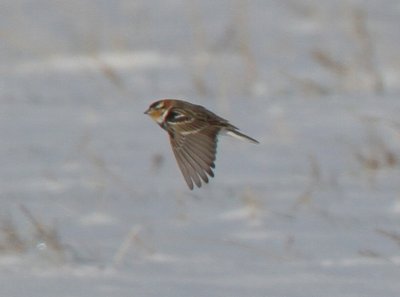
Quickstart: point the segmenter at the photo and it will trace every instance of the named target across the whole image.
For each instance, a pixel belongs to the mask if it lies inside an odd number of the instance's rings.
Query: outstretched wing
[[[213,177],[214,175],[212,170],[215,166],[214,162],[216,158],[217,138],[220,128],[213,126],[206,126],[204,127],[195,127],[198,129],[193,129],[179,133],[169,133],[172,148],[179,167],[189,188],[193,190],[193,182],[197,187],[201,187],[202,184],[201,179],[206,183],[209,181],[208,176]]]

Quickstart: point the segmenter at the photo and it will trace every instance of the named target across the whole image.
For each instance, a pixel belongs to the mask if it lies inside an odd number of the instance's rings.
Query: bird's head
[[[163,99],[155,102],[151,104],[147,110],[144,113],[148,115],[155,121],[159,124],[163,123],[168,112],[171,106],[171,100],[167,99]]]

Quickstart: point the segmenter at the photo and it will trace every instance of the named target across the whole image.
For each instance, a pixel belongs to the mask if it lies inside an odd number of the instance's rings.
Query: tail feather
[[[259,142],[256,140],[236,130],[226,130],[225,133],[226,134],[230,136],[234,137],[243,141],[245,141],[258,144]]]

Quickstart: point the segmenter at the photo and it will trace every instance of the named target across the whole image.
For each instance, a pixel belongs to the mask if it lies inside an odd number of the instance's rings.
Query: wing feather
[[[206,148],[191,142],[188,139],[186,146],[186,150],[191,152],[192,157],[196,160],[196,161],[203,169],[207,170],[207,173],[211,176],[213,176],[213,172],[212,172],[211,168],[215,168],[215,164],[214,164],[216,153],[216,149],[211,146],[208,147],[209,152],[205,152]]]
[[[194,170],[193,175],[200,176],[202,180],[206,183],[208,183],[208,178],[205,171],[201,165],[198,162],[195,156],[190,152],[185,149],[182,149],[181,153],[184,155],[185,155],[187,161],[193,169]],[[200,185],[196,183],[196,184],[199,188],[201,186],[201,182]]]
[[[190,189],[193,189],[193,180],[197,187],[201,187],[201,181],[198,174],[197,173],[198,169],[194,166],[193,162],[187,155],[183,149],[178,144],[174,138],[171,138],[171,145],[173,149],[177,162],[186,181]],[[182,170],[182,168],[184,168],[187,170]],[[187,182],[189,178],[190,182]],[[189,185],[192,184],[192,187]]]
[[[188,134],[170,133],[170,139],[171,145],[179,167],[189,188],[193,190],[193,181],[197,187],[201,187],[201,180],[208,184],[209,178],[207,176],[214,177],[214,174],[212,170],[215,166],[214,162],[216,157],[217,137],[219,131],[219,127],[209,127],[211,126],[199,129],[194,133]]]
[[[174,154],[179,167],[186,182],[191,191],[194,187],[193,185],[193,181],[192,181],[190,172],[186,164],[186,161],[183,160],[181,155],[177,150],[173,149]],[[173,148],[173,145],[172,146]]]

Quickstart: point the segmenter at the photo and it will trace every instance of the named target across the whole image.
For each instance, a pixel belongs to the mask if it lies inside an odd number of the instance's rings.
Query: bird
[[[153,102],[144,113],[148,115],[163,129],[168,133],[171,146],[179,168],[190,190],[193,190],[195,184],[199,189],[202,185],[202,181],[207,184],[209,181],[209,177],[214,177],[215,162],[217,150],[218,135],[222,134],[226,134],[248,142],[258,144],[258,141],[240,132],[237,127],[229,123],[229,121],[219,116],[200,105],[197,105],[183,100],[173,99],[164,99]]]

